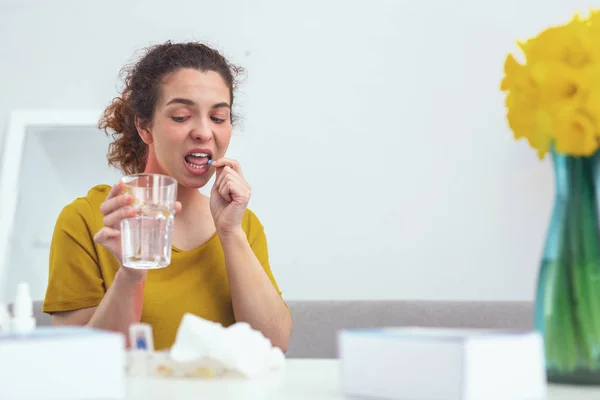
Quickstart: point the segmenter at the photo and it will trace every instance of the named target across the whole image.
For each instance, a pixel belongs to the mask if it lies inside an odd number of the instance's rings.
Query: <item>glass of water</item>
[[[171,261],[172,235],[177,195],[177,181],[171,177],[157,174],[137,174],[123,177],[124,188],[123,192],[131,195],[134,200],[132,206],[137,212],[136,216],[121,220],[121,237],[123,266],[136,269],[154,269],[163,268],[169,265]]]

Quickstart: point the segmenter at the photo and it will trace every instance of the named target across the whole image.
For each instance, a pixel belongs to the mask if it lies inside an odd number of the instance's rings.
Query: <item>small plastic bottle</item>
[[[9,311],[8,313],[8,308],[6,304],[0,302],[0,332],[9,332],[10,330],[10,325],[11,319]]]
[[[29,284],[22,282],[17,285],[17,291],[14,303],[13,304],[13,317],[10,326],[11,333],[16,334],[26,334],[32,332],[36,326],[36,321],[33,312],[33,302],[29,290]]]

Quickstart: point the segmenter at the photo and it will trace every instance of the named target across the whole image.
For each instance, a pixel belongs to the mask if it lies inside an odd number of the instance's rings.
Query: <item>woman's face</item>
[[[208,182],[213,172],[206,162],[211,159],[217,159],[224,156],[229,145],[232,129],[230,114],[230,90],[226,83],[217,72],[210,71],[204,72],[188,68],[171,73],[163,80],[152,123],[146,127],[138,126],[138,132],[149,148],[146,172],[167,174],[176,179],[183,187],[200,188]]]

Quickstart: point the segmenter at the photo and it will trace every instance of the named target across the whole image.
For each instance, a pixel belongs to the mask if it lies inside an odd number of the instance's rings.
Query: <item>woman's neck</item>
[[[190,205],[196,203],[200,201],[204,198],[203,194],[196,188],[188,188],[178,184],[177,193],[177,201],[181,202],[182,206]]]
[[[196,215],[201,215],[209,205],[208,198],[201,193],[199,189],[193,188],[192,189],[179,185],[177,199],[182,205],[182,209],[180,215],[184,220],[187,220],[189,216]]]

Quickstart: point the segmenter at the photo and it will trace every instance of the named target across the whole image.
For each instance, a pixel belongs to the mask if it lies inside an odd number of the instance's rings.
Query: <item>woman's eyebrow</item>
[[[193,100],[185,98],[174,98],[167,102],[166,105],[177,104],[181,104],[191,106],[195,106],[196,104]],[[213,109],[220,108],[231,108],[229,104],[226,102],[219,102],[221,103],[217,103],[212,106]]]
[[[230,105],[226,102],[220,102],[222,103],[218,103],[212,106],[213,109],[220,108],[230,108]]]
[[[189,99],[183,98],[174,98],[167,102],[166,105],[175,104],[182,104],[190,106],[194,106],[195,104],[195,102]]]

